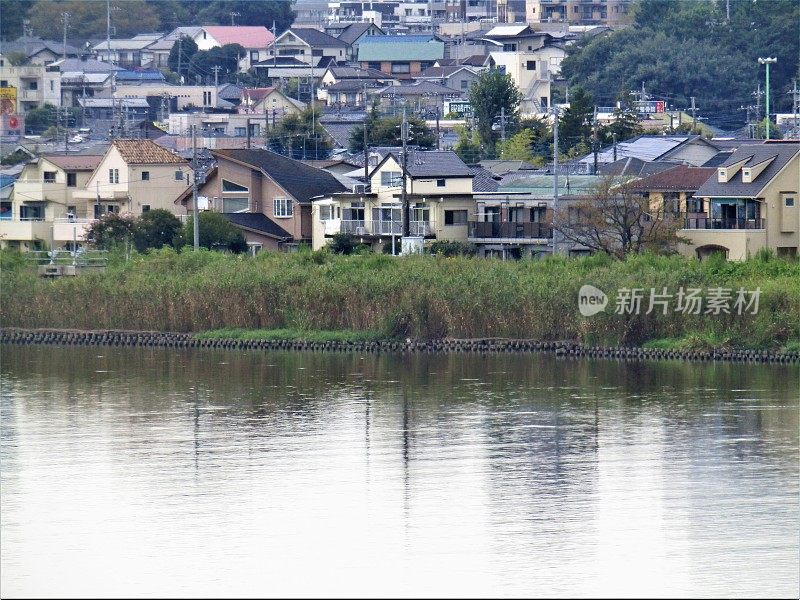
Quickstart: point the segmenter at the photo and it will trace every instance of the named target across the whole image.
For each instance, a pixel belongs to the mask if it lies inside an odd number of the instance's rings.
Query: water
[[[799,526],[798,367],[557,360],[546,356],[399,356],[3,346],[2,351],[2,440],[0,459],[0,592],[1,596],[305,596],[309,595],[586,596],[798,596]]]

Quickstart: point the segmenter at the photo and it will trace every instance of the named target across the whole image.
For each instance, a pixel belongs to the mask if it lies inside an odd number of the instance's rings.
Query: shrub
[[[431,254],[445,256],[445,257],[464,256],[475,256],[477,253],[477,247],[473,244],[459,241],[437,240],[430,245],[429,250]]]

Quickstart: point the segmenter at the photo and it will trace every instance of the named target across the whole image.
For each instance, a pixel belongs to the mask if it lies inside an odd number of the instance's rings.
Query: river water
[[[0,466],[0,594],[4,596],[426,596],[799,596],[800,533],[798,424],[800,368],[793,366],[564,360],[538,355],[389,355],[191,350],[3,346]]]

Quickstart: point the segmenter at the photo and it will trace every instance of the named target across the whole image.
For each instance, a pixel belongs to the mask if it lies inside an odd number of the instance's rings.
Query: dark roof
[[[357,67],[343,66],[337,66],[329,66],[329,70],[336,80],[354,79],[352,80],[375,79],[382,79],[380,80],[392,79],[392,77],[381,71],[373,69],[365,69]]]
[[[323,88],[332,91],[351,91],[362,90],[365,86],[368,88],[373,88],[383,87],[381,83],[373,79],[366,79],[362,80],[352,79],[344,79]]]
[[[672,162],[658,161],[650,162],[634,157],[626,157],[610,163],[604,164],[600,164],[598,170],[600,175],[611,176],[646,176],[650,175],[673,168],[677,163]]]
[[[415,83],[406,85],[391,85],[383,88],[378,92],[383,96],[415,96],[419,95],[440,96],[456,96],[460,97],[464,94],[461,91],[429,81],[420,81]]]
[[[445,78],[454,74],[463,69],[467,70],[469,72],[474,74],[474,71],[465,65],[447,65],[443,66],[438,66],[430,67],[421,72],[417,77],[424,78]]]
[[[292,238],[292,235],[262,213],[221,213],[225,218],[233,224],[239,227],[255,231],[268,236],[279,238]]]
[[[316,29],[306,28],[292,28],[289,31],[312,47],[348,47],[349,44],[341,40]]]
[[[709,178],[697,191],[694,195],[704,197],[716,197],[720,196],[735,197],[756,197],[763,189],[791,160],[796,158],[800,149],[800,142],[779,142],[741,146],[722,166],[729,166],[745,160],[742,168],[754,166],[771,159],[771,163],[750,183],[743,183],[741,169],[726,183],[720,183],[716,177]]]
[[[638,191],[695,191],[717,172],[715,168],[694,167],[683,165],[679,165],[659,173],[642,178],[629,184],[629,188]]]
[[[373,23],[350,23],[337,37],[348,45],[351,45],[372,26],[375,24]]]
[[[419,150],[409,152],[406,170],[411,177],[473,177],[473,172],[454,151],[423,151]],[[395,155],[395,161],[400,159]]]
[[[218,158],[228,158],[251,166],[259,169],[300,202],[308,202],[312,198],[322,195],[344,191],[345,187],[330,173],[310,166],[301,162],[267,150],[255,149],[232,149],[228,150],[217,150],[212,153]]]
[[[718,153],[713,157],[704,163],[701,167],[715,167],[723,165],[734,152],[733,148],[728,150],[724,150]]]
[[[473,185],[472,183],[473,192],[494,192],[498,190],[500,186],[500,182],[493,177],[491,171],[480,167],[471,167],[470,170],[473,175]]]
[[[347,148],[349,145],[349,140],[352,132],[355,128],[360,127],[360,123],[356,122],[347,123],[343,122],[320,122],[322,127],[334,141],[336,148]]]
[[[46,49],[57,56],[62,56],[64,49],[63,43],[34,37],[27,37],[23,36],[14,41],[3,42],[3,53],[6,54],[14,52],[19,52],[31,57]],[[82,53],[80,49],[67,44],[66,49],[67,56],[78,56]]]
[[[436,61],[440,66],[456,66],[454,65],[464,66],[483,67],[488,57],[487,55],[476,54],[463,59],[457,59],[449,58]]]

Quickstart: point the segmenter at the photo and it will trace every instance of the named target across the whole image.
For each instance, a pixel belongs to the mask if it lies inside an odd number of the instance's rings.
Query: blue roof
[[[128,81],[165,81],[164,75],[159,71],[138,71],[121,70],[116,73],[116,77],[117,81],[125,80]]]

